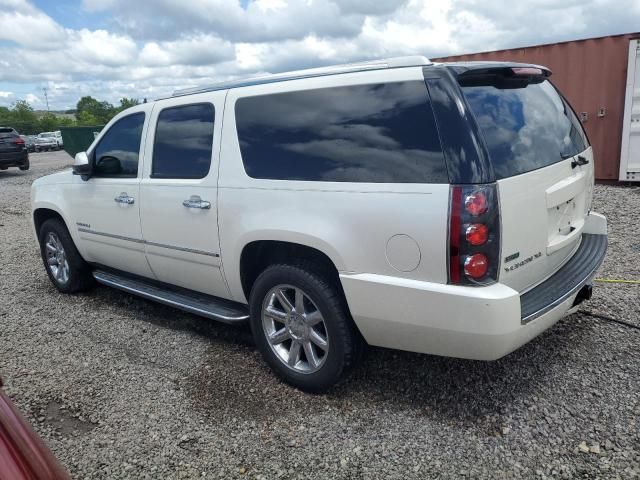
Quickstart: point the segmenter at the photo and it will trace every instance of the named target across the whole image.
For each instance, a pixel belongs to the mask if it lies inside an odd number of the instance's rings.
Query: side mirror
[[[122,168],[120,160],[116,157],[112,156],[101,156],[96,162],[95,168],[98,173],[102,175],[112,176],[113,175],[120,175],[122,172]]]
[[[72,168],[73,170],[73,174],[82,176],[83,180],[87,180],[91,174],[91,165],[88,157],[86,152],[80,152],[76,154]]]

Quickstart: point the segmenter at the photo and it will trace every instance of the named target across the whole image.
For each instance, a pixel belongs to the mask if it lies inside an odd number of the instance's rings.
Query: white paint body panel
[[[216,296],[228,298],[229,294],[221,269],[217,212],[217,182],[220,138],[226,91],[156,101],[151,116],[151,125],[156,125],[158,116],[164,108],[197,103],[211,103],[215,110],[215,119],[211,167],[207,176],[202,179],[165,179],[151,178],[151,166],[153,154],[155,127],[148,130],[145,154],[145,163],[140,187],[142,234],[144,238],[147,260],[157,279],[163,282]],[[211,203],[211,209],[196,209],[184,207],[183,202],[192,196],[197,196]]]
[[[630,40],[629,53],[623,122],[619,180],[624,181],[640,181],[640,40]]]
[[[498,280],[522,293],[548,278],[570,258],[577,248],[591,204],[593,190],[594,174],[592,147],[579,154],[589,161],[587,165],[571,167],[572,158],[537,170],[498,181],[502,230],[501,235],[502,263]],[[533,260],[522,267],[509,270],[506,269],[533,256]],[[508,262],[504,258],[519,253],[518,258]]]
[[[143,133],[140,150],[140,166],[137,178],[103,178],[93,177],[86,181],[69,171],[64,173],[65,177],[53,176],[59,182],[45,191],[55,192],[58,199],[55,203],[59,212],[64,212],[63,217],[80,253],[86,261],[126,271],[146,277],[153,277],[145,255],[140,224],[140,206],[139,191],[140,177],[144,159],[142,153],[145,147],[145,138]],[[116,116],[108,123],[89,148],[90,152],[113,124],[123,117],[138,112],[145,112],[144,132],[149,124],[149,115],[152,108],[152,104],[144,104],[132,108]],[[116,203],[114,199],[124,192],[135,200],[131,205]],[[51,176],[35,181],[33,188],[38,198],[41,183],[49,183]],[[31,204],[33,209],[46,207],[38,199]],[[90,230],[101,234],[88,233],[81,230]]]
[[[252,86],[228,90],[222,138],[219,186],[219,218],[221,247],[226,278],[234,300],[246,301],[242,287],[238,265],[243,248],[254,240],[279,240],[297,243],[315,248],[325,253],[341,272],[376,272],[380,274],[447,283],[446,258],[448,199],[449,185],[322,182],[267,180],[250,178],[245,172],[241,157],[235,123],[235,102],[241,97],[279,92],[348,85],[413,80],[423,80],[422,68],[405,68],[393,70],[365,72]],[[420,264],[410,272],[400,272],[391,266],[386,259],[386,243],[396,234],[407,234],[416,241],[422,253]]]

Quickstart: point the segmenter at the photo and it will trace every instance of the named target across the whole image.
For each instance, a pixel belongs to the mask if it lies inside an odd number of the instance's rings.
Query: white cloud
[[[42,12],[34,8],[24,0],[0,1],[0,40],[6,40],[14,42],[22,46],[44,49],[55,48],[55,45],[64,40],[65,34],[64,29],[48,16]]]
[[[14,94],[13,92],[7,91],[0,91],[0,98],[2,98],[6,99],[13,96]]]
[[[87,29],[83,29],[78,31],[68,30],[68,54],[78,61],[89,63],[94,63],[99,65],[116,66],[130,64],[134,61],[137,55],[137,47],[134,41],[127,36],[113,34],[105,30],[99,30],[91,31]]]
[[[88,23],[77,29],[63,27],[64,19],[52,18],[27,0],[0,0],[0,105],[8,105],[16,97],[7,94],[13,91],[26,91],[24,85],[37,92],[40,86],[47,86],[51,108],[71,108],[83,94],[116,103],[120,97],[153,98],[168,94],[174,89],[250,75],[398,55],[420,54],[434,56],[512,47],[637,30],[640,23],[640,3],[636,0],[607,0],[579,1],[531,0],[524,2],[501,0],[245,0],[83,0],[79,18],[95,19],[104,16],[99,28]]]
[[[232,43],[211,35],[200,35],[184,38],[176,41],[162,42],[149,42],[145,44],[140,52],[139,58],[141,63],[146,66],[187,65],[209,65],[218,63],[224,60],[233,60],[235,56],[235,50]]]

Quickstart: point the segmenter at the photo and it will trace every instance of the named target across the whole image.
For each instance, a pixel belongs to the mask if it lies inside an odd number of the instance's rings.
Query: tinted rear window
[[[584,151],[589,145],[581,125],[570,107],[548,80],[537,84],[530,84],[523,88],[501,89],[491,86],[482,86],[462,87],[463,91],[476,118],[488,149],[495,174],[497,179],[514,176],[551,165]]]
[[[4,127],[6,128],[0,128],[0,138],[7,138],[12,137],[17,135],[17,133],[12,128],[8,128]]]
[[[448,181],[444,159],[425,84],[421,81],[337,87],[241,98],[236,103],[235,112],[242,158],[247,174],[254,178],[337,182],[444,183]]]

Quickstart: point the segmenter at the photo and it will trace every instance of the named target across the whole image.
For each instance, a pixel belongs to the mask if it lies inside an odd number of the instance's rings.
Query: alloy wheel
[[[312,373],[320,369],[326,360],[329,349],[329,340],[328,333],[324,319],[320,311],[311,299],[302,289],[289,285],[278,285],[270,290],[264,298],[261,315],[263,329],[271,349],[282,363],[292,370],[298,373]]]
[[[53,232],[49,232],[46,237],[45,248],[46,251],[47,265],[53,277],[58,284],[65,285],[69,280],[69,275],[70,273],[68,260],[63,246],[58,236]]]

